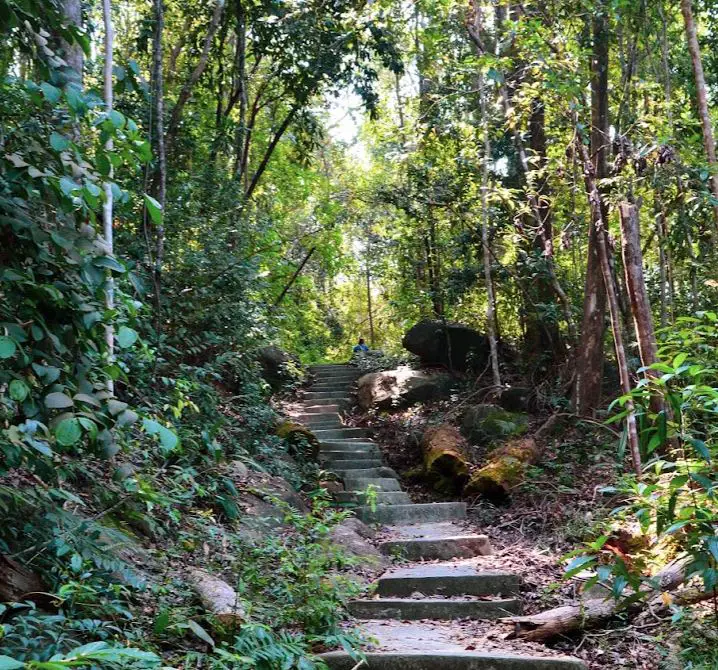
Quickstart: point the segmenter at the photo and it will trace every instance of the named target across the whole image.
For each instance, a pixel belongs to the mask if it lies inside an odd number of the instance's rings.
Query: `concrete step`
[[[358,438],[370,436],[370,430],[363,428],[346,427],[341,429],[325,429],[314,431],[316,436],[322,441],[346,438]]]
[[[499,653],[470,652],[462,650],[457,644],[458,651],[410,651],[368,652],[363,657],[362,670],[588,670],[581,660],[568,657],[557,656],[545,657]],[[356,667],[357,662],[355,657],[343,651],[320,653],[319,658],[328,666],[329,670],[351,670]]]
[[[356,460],[374,460],[380,458],[380,453],[378,449],[367,447],[362,450],[353,450],[349,451],[345,450],[320,450],[320,460],[328,462],[332,461],[349,459]]]
[[[348,393],[348,389],[345,391],[338,391],[334,390],[326,391],[307,391],[302,396],[302,400],[307,401],[311,400],[312,401],[316,400],[337,399],[343,398]]]
[[[377,582],[377,593],[383,597],[408,597],[415,593],[427,596],[452,596],[517,595],[522,582],[519,576],[510,572],[496,571],[479,571],[475,566],[456,563],[417,565],[405,568],[393,569],[381,576]]]
[[[341,414],[336,411],[329,411],[325,412],[313,412],[296,414],[292,417],[295,421],[302,422],[333,419],[341,421]]]
[[[374,494],[376,504],[385,504],[389,505],[396,504],[407,504],[411,503],[411,499],[409,498],[408,494],[402,491],[379,491]],[[339,503],[353,503],[359,505],[365,505],[367,497],[365,493],[361,491],[342,491],[334,494],[335,500]]]
[[[419,523],[427,523],[460,520],[466,519],[466,503],[446,502],[448,503],[435,503],[400,505],[378,505],[373,509],[365,506],[357,510],[357,516],[363,521],[370,523],[377,523],[389,525]]]
[[[348,389],[352,387],[355,383],[353,379],[339,379],[336,380],[316,382],[306,389],[308,391],[312,391],[333,390],[337,388],[344,389],[342,388]]]
[[[321,462],[324,469],[336,472],[343,472],[353,470],[363,470],[367,469],[380,468],[383,464],[382,460],[378,458],[372,459],[353,459],[331,460],[325,460]]]
[[[390,478],[399,480],[394,470],[386,466],[379,466],[365,469],[352,469],[347,477],[352,478]],[[343,471],[337,469],[335,472],[338,476],[346,479],[343,475]]]
[[[455,558],[471,558],[477,556],[492,554],[492,549],[489,539],[486,535],[472,534],[465,534],[438,538],[427,537],[423,538],[403,538],[391,539],[381,542],[379,546],[380,551],[386,555],[398,555],[407,560],[414,561],[425,560],[449,560]]]
[[[361,477],[352,475],[343,478],[345,489],[351,491],[365,491],[369,485],[376,487],[377,491],[392,492],[401,491],[400,484],[395,478],[375,477]]]
[[[368,439],[356,438],[351,438],[350,439],[330,440],[324,439],[320,440],[320,449],[330,451],[360,451],[369,448],[378,450],[377,444]]]
[[[331,406],[333,411],[340,411],[347,406],[351,402],[349,397],[334,397],[330,398],[306,399],[301,402],[303,412],[307,412],[311,409],[318,406]]]
[[[318,430],[341,429],[345,426],[340,419],[328,419],[324,420],[313,420],[301,422],[306,426],[312,429],[313,431]]]
[[[450,620],[467,618],[492,620],[520,613],[521,609],[520,601],[515,598],[486,600],[429,598],[421,599],[385,599],[366,599],[350,601],[348,605],[349,612],[356,618],[375,619],[420,620],[424,619],[443,620]]]
[[[316,405],[302,406],[302,413],[297,416],[314,416],[328,414],[340,414],[341,410],[340,405],[325,404],[327,405]]]

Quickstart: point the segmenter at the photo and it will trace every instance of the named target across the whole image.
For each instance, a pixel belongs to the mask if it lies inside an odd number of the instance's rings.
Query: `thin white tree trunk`
[[[109,115],[113,109],[113,52],[114,36],[110,0],[103,0],[103,14],[105,34],[104,42],[105,54],[103,73],[105,109]],[[105,200],[103,206],[103,215],[104,237],[109,255],[114,252],[113,231],[113,200],[112,187],[113,169],[110,165],[110,172],[104,186]],[[114,284],[112,276],[108,273],[106,284],[106,306],[108,310],[114,310]],[[109,359],[114,359],[114,327],[108,323],[105,327],[105,335]],[[105,150],[109,152],[113,150],[113,141],[110,137],[105,144]],[[109,391],[114,393],[114,385],[112,379],[108,379],[108,387]]]
[[[491,158],[491,145],[489,133],[489,125],[487,115],[486,94],[483,75],[479,75],[480,102],[484,140],[484,151],[482,171],[481,198],[482,217],[481,230],[485,287],[487,292],[487,308],[486,312],[487,326],[487,331],[490,347],[490,359],[492,371],[493,382],[495,386],[501,386],[501,382],[495,322],[495,298],[491,273],[491,256],[489,244],[489,225],[488,202],[489,174],[489,162]]]

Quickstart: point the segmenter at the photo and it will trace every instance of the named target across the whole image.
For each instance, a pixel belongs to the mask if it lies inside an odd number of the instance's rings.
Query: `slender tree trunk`
[[[242,169],[245,164],[243,153],[244,153],[245,139],[247,132],[247,112],[248,106],[246,60],[246,11],[243,4],[243,0],[236,0],[235,9],[237,25],[236,30],[236,63],[235,67],[237,74],[237,84],[239,95],[239,117],[235,135],[235,151],[236,155],[234,168],[235,178],[239,182],[242,178]]]
[[[646,369],[658,361],[657,345],[652,313],[646,288],[643,270],[643,262],[640,238],[639,210],[637,205],[627,202],[621,202],[619,206],[622,236],[622,252],[627,291],[629,298],[642,366]],[[652,403],[654,410],[658,412],[663,409],[663,404],[658,396],[654,396]],[[658,377],[658,372],[653,370],[646,370],[645,377]]]
[[[155,329],[159,340],[162,322],[161,304],[162,265],[164,260],[165,228],[166,181],[167,172],[164,127],[164,100],[163,55],[164,13],[163,0],[154,0],[155,24],[155,32],[153,44],[153,66],[156,146],[157,158],[156,189],[155,196],[162,210],[162,221],[156,228],[156,244],[154,269],[153,273],[155,297]]]
[[[315,251],[317,247],[311,247],[310,249],[280,294],[273,304],[273,309],[279,306],[297,279]]]
[[[82,86],[83,82],[84,56],[83,50],[79,44],[71,44],[60,38],[60,46],[63,52],[63,59],[68,67],[67,80],[74,82]],[[73,26],[80,27],[83,25],[82,16],[82,4],[81,0],[62,0],[62,13],[67,22]]]
[[[599,250],[602,242],[605,246],[606,230],[593,218],[589,229],[587,266],[584,293],[584,303],[580,342],[576,356],[576,370],[573,403],[576,413],[584,415],[592,415],[601,402],[604,355],[603,340],[605,324],[606,292],[602,278]],[[601,0],[593,19],[593,44],[591,90],[592,125],[591,134],[591,151],[594,174],[599,180],[607,176],[607,153],[609,124],[608,115],[608,81],[609,47],[608,22],[606,14],[607,8]],[[601,217],[605,219],[607,212],[601,198]]]
[[[108,115],[113,111],[113,65],[114,33],[111,10],[111,0],[103,0],[104,45],[103,83],[105,110]],[[103,186],[105,198],[103,205],[103,225],[105,241],[109,255],[114,254],[113,225],[113,195],[111,185],[113,177],[113,169],[110,165],[110,172]],[[108,273],[106,283],[105,301],[108,312],[114,310],[114,284],[112,276]],[[114,327],[108,323],[105,327],[105,337],[109,361],[114,359]],[[109,154],[113,149],[113,141],[110,137],[105,143],[105,149]],[[108,389],[112,394],[114,391],[114,381],[108,377]]]
[[[367,306],[370,335],[370,343],[372,350],[375,346],[375,337],[373,313],[371,285],[371,276],[369,262],[369,246],[367,243],[367,249],[366,270],[365,274],[366,278]]]
[[[681,0],[681,10],[683,15],[688,49],[690,54],[695,82],[698,112],[702,127],[703,143],[708,164],[712,170],[716,170],[716,152],[712,126],[707,99],[707,89],[702,62],[701,54],[691,0]],[[718,201],[718,174],[713,173],[710,178],[710,184],[713,197]],[[714,231],[718,233],[718,203],[713,205],[714,219]]]
[[[224,8],[225,0],[217,0],[204,42],[201,54],[197,63],[190,76],[181,90],[176,103],[172,111],[167,130],[167,141],[170,151],[176,134],[178,130],[184,108],[191,97],[195,86],[204,72],[208,62],[213,40],[220,26]]]
[[[655,192],[655,224],[656,236],[658,243],[659,267],[659,275],[660,323],[662,329],[668,324],[667,282],[667,275],[665,249],[666,242],[663,236],[663,220],[664,214],[662,210],[662,205],[658,198],[658,194]]]
[[[612,328],[617,362],[623,395],[629,394],[632,388],[623,338],[620,309],[610,264],[608,244],[606,238],[606,224],[603,214],[602,198],[596,185],[595,170],[586,147],[579,136],[575,143],[581,153],[584,169],[585,186],[592,214],[592,219],[599,230],[597,249],[604,282]],[[626,419],[626,427],[629,447],[635,474],[640,477],[642,470],[641,456],[633,401],[628,399],[625,406],[628,412]],[[640,245],[637,253],[640,255]]]
[[[490,346],[490,356],[493,384],[497,387],[501,387],[501,380],[498,355],[495,312],[495,298],[491,272],[491,259],[489,235],[488,191],[489,185],[489,162],[492,156],[486,100],[486,93],[482,75],[479,79],[481,113],[484,139],[484,152],[482,165],[481,204],[482,213],[481,234],[485,286],[487,294],[487,307],[486,312],[487,334]]]

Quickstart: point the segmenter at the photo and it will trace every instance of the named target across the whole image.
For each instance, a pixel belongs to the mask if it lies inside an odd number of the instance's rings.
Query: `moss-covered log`
[[[522,481],[527,467],[537,462],[541,454],[541,450],[538,444],[534,439],[529,437],[511,441],[490,453],[488,463],[477,471],[473,472],[464,490],[464,495],[471,496],[480,494],[493,498],[505,497],[510,493],[511,489]]]
[[[279,423],[275,430],[276,434],[287,442],[290,448],[290,454],[295,455],[301,455],[313,459],[317,459],[319,452],[319,440],[309,428],[301,424],[287,420]]]
[[[39,575],[9,557],[0,554],[0,602],[20,602],[26,600],[33,600],[41,606],[48,606],[51,602],[51,597],[48,593],[49,589],[43,582]]]
[[[469,467],[465,455],[466,442],[459,432],[451,426],[443,425],[430,428],[424,433],[421,444],[423,453],[424,474],[440,489],[447,492],[460,491],[468,478]]]

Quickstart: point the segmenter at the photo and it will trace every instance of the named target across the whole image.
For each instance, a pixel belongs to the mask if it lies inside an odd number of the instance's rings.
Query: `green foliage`
[[[626,476],[618,489],[626,503],[614,512],[618,520],[633,520],[640,534],[647,538],[647,544],[632,569],[621,559],[596,568],[597,578],[603,581],[611,580],[615,598],[623,597],[623,588],[629,584],[636,590],[643,580],[635,568],[644,568],[648,561],[665,561],[666,557],[682,556],[688,559],[687,575],[698,577],[704,589],[710,592],[718,586],[718,542],[715,535],[718,511],[715,499],[718,481],[715,462],[718,457],[718,428],[714,422],[718,406],[718,372],[714,365],[715,346],[718,341],[718,318],[714,312],[704,312],[692,317],[680,317],[674,327],[661,331],[660,362],[643,371],[644,375],[630,395],[619,398],[617,404],[624,405],[629,397],[634,400],[641,429],[641,446],[647,460],[641,482]],[[569,565],[568,574],[595,566],[608,536],[603,536]],[[611,421],[620,418],[626,411],[615,414]]]

